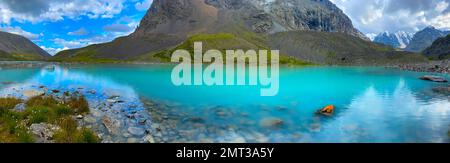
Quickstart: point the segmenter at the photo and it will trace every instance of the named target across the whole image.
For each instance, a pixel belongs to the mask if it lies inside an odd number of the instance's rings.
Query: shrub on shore
[[[43,96],[39,96],[31,98],[25,102],[25,110],[22,112],[14,110],[15,106],[23,102],[22,100],[11,98],[0,98],[0,143],[29,143],[34,142],[34,137],[29,130],[29,127],[33,124],[44,123],[53,124],[58,126],[61,128],[53,135],[53,140],[58,143],[98,143],[99,140],[95,133],[89,129],[81,127],[78,127],[74,117],[80,114],[85,114],[89,112],[88,101],[82,96],[71,96],[67,100],[60,102],[53,97]]]
[[[55,142],[60,143],[98,143],[100,142],[95,133],[88,129],[83,127],[84,128],[78,128],[76,122],[71,118],[62,118],[56,123],[62,128],[57,132],[55,133],[54,138]]]
[[[76,112],[74,113],[82,114],[89,113],[89,107],[88,103],[84,97],[82,96],[72,96],[68,99],[70,100],[66,102],[68,107],[74,110]]]

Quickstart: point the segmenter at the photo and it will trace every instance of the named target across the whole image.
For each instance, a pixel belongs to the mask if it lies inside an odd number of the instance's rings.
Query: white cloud
[[[374,40],[377,35],[378,34],[373,33],[369,33],[365,35],[372,41]]]
[[[70,32],[68,32],[68,35],[77,36],[81,36],[89,34],[89,30],[88,32],[85,28],[80,28],[80,29]]]
[[[431,20],[430,19],[430,24],[435,27],[447,30],[450,30],[450,13],[446,13],[448,14],[440,15],[436,17]]]
[[[439,2],[436,6],[436,11],[438,12],[442,12],[446,10],[448,8],[449,4],[448,2],[442,1],[443,2]]]
[[[110,24],[112,25],[107,25],[103,27],[104,30],[108,32],[127,32],[132,30],[134,28],[124,24]]]
[[[110,24],[103,27],[103,31],[111,33],[117,36],[122,36],[130,34],[136,29],[140,21],[129,18],[131,17],[124,16],[117,20],[114,24]]]
[[[56,38],[52,40],[56,43],[55,44],[59,45],[63,47],[66,47],[70,49],[77,48],[88,45],[86,42],[83,42],[75,40],[76,41],[61,39],[63,38]]]
[[[449,18],[450,8],[449,6],[450,0],[363,0],[365,1],[357,0],[330,0],[334,3],[346,13],[352,20],[356,28],[360,29],[363,33],[378,33],[386,31],[395,32],[401,30],[408,32],[414,32],[427,26],[432,25],[438,28],[450,28]]]
[[[39,39],[40,36],[43,36],[42,32],[41,34],[36,34],[26,31],[19,27],[4,26],[0,26],[0,30],[6,32],[15,34],[23,36],[31,40],[35,40]]]
[[[56,1],[42,0],[27,0],[27,2],[23,2],[17,3],[17,1],[5,0],[0,0],[0,19],[1,23],[9,24],[12,19],[21,22],[27,21],[35,23],[45,21],[54,21],[61,20],[65,18],[69,18],[73,19],[82,16],[87,16],[90,18],[110,18],[120,13],[124,8],[124,2],[127,0],[60,0]]]
[[[58,48],[54,48],[50,47],[40,46],[40,48],[41,48],[49,53],[49,54],[54,55],[59,52],[64,50],[68,50],[69,49],[68,47]]]
[[[65,40],[67,39],[60,38],[56,38],[52,40],[59,48],[54,48],[57,49],[61,49],[66,50],[63,48],[70,49],[74,49],[84,47],[89,45],[102,43],[111,41],[116,38],[118,37],[118,35],[111,33],[113,34],[96,35],[92,37],[83,39]]]
[[[135,5],[136,10],[140,11],[144,11],[148,10],[153,2],[153,0],[144,0],[141,2],[137,2]]]

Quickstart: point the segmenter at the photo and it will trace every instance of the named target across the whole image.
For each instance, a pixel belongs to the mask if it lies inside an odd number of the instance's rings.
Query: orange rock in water
[[[335,108],[334,105],[330,105],[326,106],[325,108],[323,108],[321,112],[326,113],[333,113]]]
[[[334,112],[335,106],[333,105],[329,105],[325,107],[317,112],[317,113],[325,115],[330,115]]]

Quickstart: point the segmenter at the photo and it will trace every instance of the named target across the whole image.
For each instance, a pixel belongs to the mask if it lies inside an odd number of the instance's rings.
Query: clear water
[[[281,67],[280,72],[280,90],[278,95],[273,97],[260,97],[260,86],[187,86],[177,87],[173,85],[170,78],[172,66],[168,65],[84,65],[58,68],[54,72],[46,69],[6,69],[0,70],[0,82],[16,82],[12,85],[0,84],[1,94],[6,95],[11,93],[8,88],[20,85],[28,85],[32,87],[38,85],[44,85],[55,88],[75,89],[82,86],[99,92],[114,91],[125,97],[136,99],[141,97],[165,103],[184,116],[198,117],[204,120],[207,130],[195,130],[196,126],[183,123],[182,116],[176,129],[185,131],[190,130],[197,132],[194,137],[211,139],[215,142],[226,142],[240,137],[248,142],[449,142],[450,118],[450,96],[434,93],[431,88],[446,85],[417,79],[424,73],[409,72],[382,68],[364,67],[315,67],[297,68]],[[323,117],[315,115],[315,111],[329,104],[334,104],[337,108],[336,113],[331,117]],[[284,125],[276,127],[267,127],[262,124],[265,119],[281,119]],[[224,129],[222,131],[212,130],[211,127]],[[255,140],[255,136],[264,140]]]

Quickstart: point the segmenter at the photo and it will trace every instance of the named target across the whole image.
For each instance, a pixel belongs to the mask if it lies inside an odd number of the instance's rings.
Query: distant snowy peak
[[[369,41],[374,41],[375,37],[378,36],[377,34],[373,33],[368,33],[364,35],[366,35],[366,37],[367,37],[371,40]]]
[[[373,41],[379,43],[392,46],[392,47],[396,48],[400,48],[402,49],[407,47],[411,41],[414,35],[414,34],[403,31],[399,31],[395,33],[391,33],[387,31],[382,33],[381,33],[376,36]]]
[[[407,51],[416,52],[421,52],[433,44],[433,42],[439,38],[447,36],[450,32],[448,31],[443,31],[431,26],[428,26],[422,30],[417,32],[414,36],[410,43],[406,48],[405,50]]]

